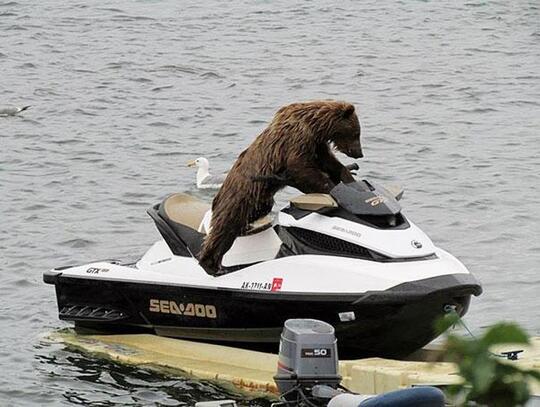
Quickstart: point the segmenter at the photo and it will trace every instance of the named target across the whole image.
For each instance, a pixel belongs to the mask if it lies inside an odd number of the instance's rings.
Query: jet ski
[[[340,356],[349,358],[372,357],[402,358],[427,344],[437,336],[433,326],[450,309],[462,316],[467,312],[472,295],[479,296],[482,291],[480,284],[461,262],[444,250],[435,246],[428,236],[403,213],[399,201],[404,192],[398,188],[386,188],[368,179],[346,184],[340,183],[328,194],[304,194],[291,199],[273,218],[266,217],[253,223],[248,231],[237,239],[222,260],[223,272],[218,277],[210,276],[199,266],[196,255],[210,226],[211,215],[210,204],[186,194],[176,192],[147,210],[162,237],[137,262],[130,264],[117,260],[98,261],[83,265],[59,267],[44,273],[44,282],[55,286],[60,320],[73,321],[77,330],[91,330],[105,333],[148,332],[163,336],[220,343],[258,349],[263,345],[277,351],[283,324],[288,319],[304,318],[321,320],[333,325],[340,344]]]

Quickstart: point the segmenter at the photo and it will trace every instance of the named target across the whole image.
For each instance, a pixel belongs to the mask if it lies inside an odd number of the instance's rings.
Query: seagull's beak
[[[196,160],[190,160],[187,164],[188,167],[194,167],[196,164]]]

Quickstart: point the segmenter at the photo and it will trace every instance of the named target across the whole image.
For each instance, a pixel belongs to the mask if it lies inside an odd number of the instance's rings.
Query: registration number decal
[[[270,291],[280,291],[282,287],[283,282],[283,278],[273,278],[272,282],[262,282],[244,281],[241,286],[241,289],[251,290]]]

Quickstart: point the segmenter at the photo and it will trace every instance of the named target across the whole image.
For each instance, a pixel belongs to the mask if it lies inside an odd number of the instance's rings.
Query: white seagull
[[[32,106],[26,106],[22,107],[0,107],[0,116],[12,116],[16,115],[21,112],[27,110],[27,109]]]
[[[209,174],[209,163],[207,159],[203,157],[200,157],[196,159],[190,161],[186,164],[190,167],[198,167],[196,178],[196,184],[199,189],[219,189],[222,185],[226,177],[226,174],[214,175]]]

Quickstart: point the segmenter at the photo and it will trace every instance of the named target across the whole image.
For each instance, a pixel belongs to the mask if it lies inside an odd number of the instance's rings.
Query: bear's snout
[[[363,158],[363,153],[361,148],[353,148],[349,149],[344,153],[348,156],[352,158],[358,159],[359,158]]]

